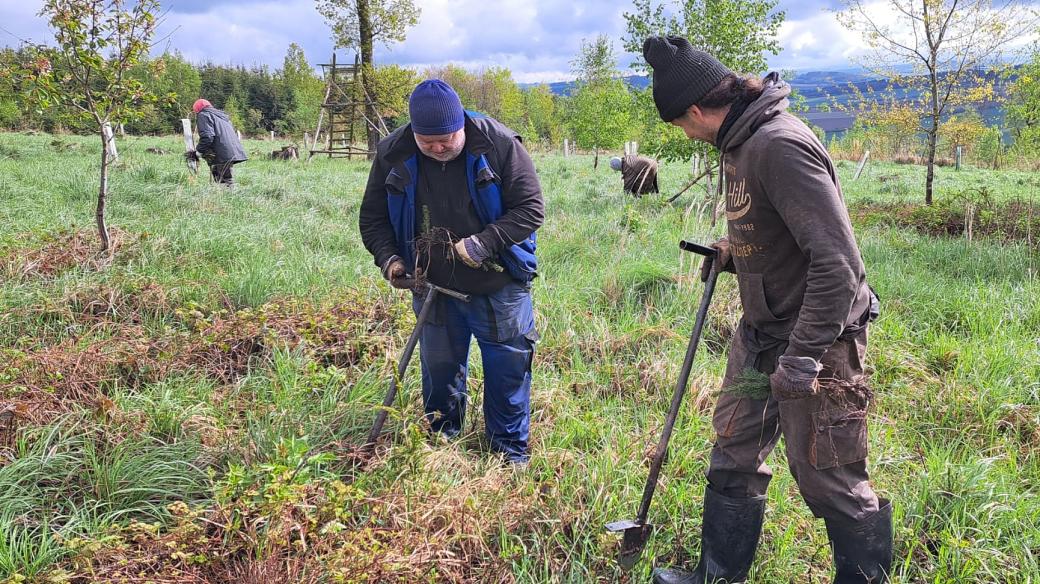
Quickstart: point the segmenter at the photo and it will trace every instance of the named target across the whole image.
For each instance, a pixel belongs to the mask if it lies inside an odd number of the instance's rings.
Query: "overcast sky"
[[[419,24],[409,31],[407,41],[388,48],[376,47],[376,62],[419,67],[453,63],[472,69],[488,66],[506,66],[520,82],[553,81],[571,78],[569,63],[579,51],[581,41],[603,33],[614,39],[623,70],[631,58],[621,52],[620,39],[624,34],[623,12],[632,8],[631,0],[415,0],[422,11]],[[191,61],[249,65],[260,63],[279,68],[290,42],[300,43],[312,65],[328,61],[333,45],[329,30],[315,8],[314,0],[164,0],[165,20],[159,37],[168,37],[157,49],[178,49]],[[779,37],[784,52],[768,59],[772,69],[810,70],[850,68],[863,42],[840,27],[829,9],[839,5],[835,0],[810,1],[780,0],[780,8],[788,13]],[[0,45],[17,46],[22,38],[42,43],[51,37],[45,22],[37,15],[43,0],[0,0]]]

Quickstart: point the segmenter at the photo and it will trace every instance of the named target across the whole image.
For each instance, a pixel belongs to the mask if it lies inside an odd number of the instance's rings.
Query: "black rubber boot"
[[[835,568],[836,568],[835,584],[878,584],[887,582],[892,563],[893,551],[892,510],[890,501],[881,499],[879,511],[860,521],[825,520],[828,535],[832,545]]]
[[[671,569],[655,569],[652,581],[657,584],[733,584],[744,582],[750,569],[757,547],[762,526],[766,502],[766,496],[747,498],[731,498],[717,493],[709,487],[705,490],[700,561],[693,572]]]

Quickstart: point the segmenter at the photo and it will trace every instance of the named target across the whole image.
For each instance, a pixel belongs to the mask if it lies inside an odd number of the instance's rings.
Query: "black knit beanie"
[[[656,106],[663,121],[669,122],[683,115],[690,106],[699,102],[727,76],[732,73],[726,66],[709,54],[694,48],[685,38],[673,36],[661,37],[648,37],[643,46],[643,56],[653,70],[653,95]]]

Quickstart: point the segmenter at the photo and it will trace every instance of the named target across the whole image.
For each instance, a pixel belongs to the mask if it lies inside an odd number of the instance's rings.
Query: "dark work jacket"
[[[544,221],[544,204],[537,176],[532,163],[517,134],[495,120],[467,112],[465,126],[466,144],[460,157],[464,157],[466,178],[452,190],[468,194],[472,208],[479,220],[480,230],[473,234],[457,233],[458,238],[473,235],[489,252],[493,261],[504,268],[515,279],[526,284],[535,276],[535,232]],[[414,269],[416,224],[416,185],[418,181],[420,155],[410,125],[398,129],[379,143],[359,215],[359,225],[363,241],[378,266],[383,267],[392,256],[399,255],[409,270]]]
[[[199,136],[199,142],[196,147],[196,152],[209,163],[223,164],[229,162],[237,163],[247,160],[246,154],[226,113],[213,107],[207,107],[198,112],[196,123]]]
[[[872,296],[834,166],[823,144],[803,122],[787,111],[789,86],[771,73],[761,96],[750,104],[719,141],[723,157],[728,233],[746,324],[772,338],[787,341],[786,355],[811,357],[818,360],[842,333],[863,325],[872,308]]]
[[[491,294],[503,288],[514,279],[503,267],[492,259],[478,268],[471,268],[457,258],[452,245],[454,241],[481,232],[485,226],[477,211],[469,190],[457,186],[468,184],[466,156],[460,156],[449,162],[441,162],[420,154],[416,157],[418,173],[414,193],[414,201],[416,229],[412,237],[418,244],[416,258],[429,280],[449,288],[473,294]],[[391,204],[391,224],[396,216],[404,222],[403,209],[405,196],[388,195],[388,205],[395,199],[400,202],[396,214]],[[395,234],[400,233],[398,240],[409,238],[404,223],[395,224]],[[415,253],[414,249],[405,253]]]

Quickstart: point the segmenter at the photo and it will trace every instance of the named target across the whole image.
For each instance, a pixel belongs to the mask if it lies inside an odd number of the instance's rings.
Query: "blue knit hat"
[[[441,135],[453,133],[463,128],[465,117],[464,110],[459,97],[450,85],[440,79],[432,79],[421,82],[413,91],[409,100],[409,111],[413,133],[421,135]]]

